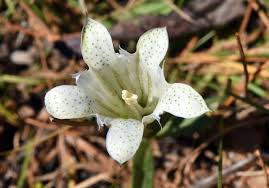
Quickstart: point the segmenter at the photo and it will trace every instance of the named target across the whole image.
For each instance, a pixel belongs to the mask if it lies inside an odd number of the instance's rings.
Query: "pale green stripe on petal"
[[[124,111],[124,101],[121,100],[118,95],[112,92],[113,88],[108,87],[106,82],[106,84],[105,85],[101,77],[96,74],[98,74],[94,69],[90,68],[89,70],[81,72],[77,80],[77,85],[82,88],[83,88],[84,92],[92,99],[94,100],[96,105],[96,109],[99,114],[110,116],[112,117],[123,116],[127,117],[127,112]]]

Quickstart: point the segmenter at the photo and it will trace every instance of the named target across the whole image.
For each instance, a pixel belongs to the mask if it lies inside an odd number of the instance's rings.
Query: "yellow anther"
[[[137,95],[130,92],[126,90],[122,90],[122,98],[125,102],[126,104],[131,105],[136,104],[137,102],[138,97]]]

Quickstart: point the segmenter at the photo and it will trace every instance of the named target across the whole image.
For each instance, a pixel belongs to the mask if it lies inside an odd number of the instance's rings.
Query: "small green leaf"
[[[13,125],[18,125],[18,118],[17,114],[16,114],[9,110],[0,102],[0,116],[3,116],[7,122]]]
[[[260,86],[258,84],[260,83],[256,82],[251,82],[253,83],[249,83],[248,86],[248,90],[260,97],[265,97],[267,96],[267,92]],[[241,77],[236,76],[232,76],[230,77],[233,82],[235,83],[239,83],[241,79],[239,78]]]
[[[179,0],[177,1],[176,2],[177,6],[181,8],[182,7],[186,4],[187,0]]]
[[[72,7],[77,8],[79,8],[79,1],[73,0],[67,0],[67,4]]]
[[[212,38],[214,37],[216,33],[214,32],[216,31],[210,31],[210,32],[203,36],[191,50],[192,51],[194,51],[200,47],[207,42]]]
[[[214,78],[215,75],[210,73],[204,76],[200,79],[199,80],[198,82],[197,80],[197,84],[196,88],[198,92],[199,90],[199,93],[203,93],[204,89],[205,91],[206,89],[210,83]]]
[[[132,10],[132,13],[136,15],[166,15],[170,13],[172,11],[164,2],[160,1],[154,1],[156,2],[152,2],[144,3],[136,7]]]
[[[212,118],[204,115],[197,118],[185,119],[174,117],[170,118],[170,119],[165,125],[162,130],[158,132],[157,137],[162,138],[160,137],[171,136],[177,137],[180,136],[190,136],[195,132],[200,132],[204,130],[209,127],[212,123]]]
[[[16,4],[18,2],[10,0],[5,0],[6,6],[7,4],[7,9],[5,13],[5,16],[8,17],[12,15],[14,13]]]
[[[266,97],[267,96],[267,92],[258,85],[259,84],[254,83],[250,83],[248,86],[248,89],[255,94],[260,97]]]
[[[44,187],[42,183],[43,182],[37,182],[34,184],[34,188],[43,188]]]

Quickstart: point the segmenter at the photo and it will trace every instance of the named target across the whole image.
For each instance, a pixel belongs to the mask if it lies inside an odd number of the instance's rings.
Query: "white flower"
[[[81,42],[81,48],[83,57],[89,68],[89,69],[76,75],[76,86],[70,85],[64,85],[56,87],[49,91],[45,97],[45,103],[48,113],[59,119],[88,118],[92,116],[96,116],[98,125],[109,125],[109,130],[106,137],[106,147],[111,157],[121,163],[123,163],[133,157],[139,146],[143,136],[144,126],[155,120],[159,121],[159,115],[165,112],[171,113],[175,116],[186,118],[192,118],[201,115],[209,110],[201,96],[193,89],[189,86],[181,83],[170,84],[165,81],[163,70],[159,65],[163,60],[168,48],[168,37],[166,28],[158,28],[150,30],[141,36],[137,44],[137,50],[133,55],[120,48],[119,53],[115,53],[110,35],[106,28],[98,22],[88,18],[86,23],[82,31]]]

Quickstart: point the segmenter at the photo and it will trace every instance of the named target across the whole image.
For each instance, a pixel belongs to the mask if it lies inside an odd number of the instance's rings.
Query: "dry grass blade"
[[[249,22],[252,11],[252,6],[250,0],[249,2],[245,12],[244,17],[241,23],[239,31],[239,35],[241,36],[243,35],[245,30],[246,30],[248,23]]]
[[[68,120],[64,120],[53,118],[51,118],[51,121],[59,125],[63,125],[76,126],[93,126],[93,123],[86,121],[76,121]]]
[[[99,150],[95,147],[89,143],[87,142],[83,139],[78,137],[74,137],[69,135],[66,136],[66,141],[70,144],[78,148],[78,150],[80,150],[84,152],[90,156],[93,156],[97,158],[104,166],[103,166],[105,170],[106,170],[112,167],[107,166],[107,165],[109,162],[111,166],[114,162],[111,160]]]
[[[40,121],[32,118],[28,118],[24,120],[26,124],[38,127],[39,128],[45,129],[49,129],[54,130],[58,128],[58,127],[53,124],[50,124],[43,122]]]
[[[180,9],[170,0],[162,0],[173,10],[181,17],[188,22],[192,24],[195,24],[196,23],[195,20],[193,20],[190,16]]]
[[[101,181],[105,181],[110,182],[111,180],[110,176],[106,173],[103,173],[99,174],[95,176],[89,178],[74,186],[73,188],[86,188],[91,186]]]
[[[208,144],[210,144],[221,136],[220,134],[213,136],[204,142],[189,154],[185,159],[185,163],[184,174],[189,174],[191,169],[192,164],[194,163],[197,157],[198,157],[202,150],[203,150],[210,145]],[[240,127],[247,126],[261,125],[262,124],[268,120],[267,116],[258,120],[254,119],[246,121],[239,123],[227,128],[224,128],[222,135],[228,134],[229,133]]]
[[[222,174],[224,178],[240,170],[245,168],[247,166],[253,163],[255,163],[254,162],[256,158],[257,157],[253,156],[241,161],[239,161],[231,166],[223,170]],[[216,185],[218,176],[217,174],[213,174],[212,176],[205,178],[201,180],[196,183],[190,188],[206,188],[211,187],[215,185]]]
[[[254,176],[264,176],[264,171],[262,170],[259,170],[255,171],[240,171],[236,173],[236,176],[241,176],[245,177]],[[267,172],[268,174],[268,171]]]
[[[54,137],[66,131],[71,128],[70,126],[67,126],[63,127],[59,129],[54,131],[47,135],[43,137],[38,140],[33,140],[35,141],[31,142],[31,145],[34,147]],[[12,153],[18,152],[26,148],[26,145],[20,147],[9,151],[0,152],[0,156],[4,156]]]
[[[257,0],[251,0],[250,3],[252,7],[258,14],[262,22],[263,22],[267,29],[269,29],[269,20],[265,12],[261,9],[260,8],[259,4],[255,1]]]
[[[28,15],[28,19],[29,23],[35,32],[39,33],[39,35],[40,35],[47,38],[50,41],[54,41],[60,38],[59,37],[59,36],[52,33],[50,30],[39,17],[37,17],[33,11],[29,8],[27,4],[22,1],[19,1],[19,3],[22,8]]]
[[[244,85],[245,90],[244,93],[246,97],[247,95],[248,85],[249,79],[249,75],[246,61],[245,62],[245,58],[246,60],[244,50],[242,44],[240,37],[238,33],[236,33],[236,36],[239,49],[240,53],[241,61],[243,65],[244,70],[245,82],[245,87]]]
[[[255,152],[255,156],[256,155],[258,159],[260,164],[262,167],[264,174],[265,180],[266,178],[266,184],[267,188],[269,188],[269,179],[267,169],[265,164],[262,158],[261,153],[259,149],[258,148]]]

